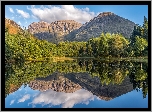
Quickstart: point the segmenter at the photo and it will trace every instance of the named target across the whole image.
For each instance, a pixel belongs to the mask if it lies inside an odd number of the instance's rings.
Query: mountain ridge
[[[72,31],[79,28],[82,24],[77,22],[73,20],[60,20],[58,21],[54,21],[56,22],[49,23],[42,21],[36,23],[36,22],[33,23],[28,26],[28,29],[30,33],[31,33],[39,39],[43,40],[47,40],[55,43],[59,41],[62,41],[64,36],[68,34]]]
[[[23,32],[23,30],[20,25],[19,25],[14,21],[10,19],[6,18],[5,19],[5,28],[8,28],[8,32],[11,34],[17,34],[19,32]]]
[[[135,23],[129,20],[119,16],[113,13],[109,12],[102,12],[104,13],[100,13],[97,17],[95,17],[88,22],[83,25],[77,30],[72,32],[65,37],[65,40],[70,40],[72,39],[74,41],[86,41],[93,37],[97,37],[101,35],[101,33],[121,33],[124,37],[129,38],[130,38],[131,34],[133,30],[136,25]]]
[[[99,37],[101,34],[102,33],[119,33],[123,35],[124,37],[129,38],[130,38],[131,35],[135,25],[136,26],[137,26],[135,23],[129,20],[119,16],[111,12],[101,12],[103,13],[99,13],[98,16],[95,17],[90,20],[90,21],[83,24],[80,23],[75,21],[76,20],[61,20],[55,21],[51,23],[48,23],[44,21],[34,22],[29,25],[27,30],[37,38],[41,40],[46,40],[50,42],[57,43],[63,41],[87,41],[91,38],[95,37]],[[13,29],[12,32],[16,32],[12,34],[16,34],[17,32],[22,30],[22,29],[19,24],[18,26],[15,25],[12,29]],[[14,31],[15,29],[14,27],[20,27],[21,30],[18,30]],[[5,22],[5,24],[9,23],[7,22],[6,21],[13,21],[5,18]],[[13,26],[12,24],[11,27]]]

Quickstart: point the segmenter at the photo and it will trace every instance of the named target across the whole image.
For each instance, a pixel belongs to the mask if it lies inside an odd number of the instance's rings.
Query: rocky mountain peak
[[[11,34],[17,34],[18,32],[22,32],[23,30],[20,25],[19,25],[15,22],[12,20],[5,18],[5,28],[8,28],[8,32]]]
[[[58,73],[56,74],[55,72],[54,74],[45,78],[39,78],[33,81],[30,81],[29,86],[30,88],[34,90],[45,91],[51,89],[54,91],[60,92],[71,93],[72,93],[80,89],[82,89],[82,88],[79,84],[75,83],[68,79],[63,76],[62,74]]]
[[[112,15],[114,15],[114,13],[110,12],[102,12],[104,13],[100,13],[97,17],[102,17]]]
[[[29,31],[34,34],[35,33],[37,33],[41,31],[42,32],[49,31],[53,33],[54,32],[60,31],[62,32],[66,32],[66,30],[70,32],[71,31],[75,29],[81,28],[79,27],[83,25],[82,24],[77,22],[73,20],[60,20],[58,21],[54,21],[56,22],[49,23],[42,21],[35,23],[37,22],[34,22],[28,26]],[[43,28],[47,28],[48,29],[43,29]],[[64,34],[65,33],[61,34],[64,35]]]
[[[100,13],[97,17],[95,17],[92,19],[87,23],[86,23],[77,30],[69,34],[65,37],[65,40],[76,41],[86,41],[90,39],[91,38],[95,37],[99,37],[101,34],[102,33],[111,33],[111,34],[115,33],[119,33],[123,35],[124,37],[129,38],[130,38],[131,35],[133,30],[136,25],[135,23],[129,20],[119,16],[111,12],[102,12],[104,13]]]
[[[49,23],[42,21],[36,23],[36,22],[33,23],[28,26],[28,31],[29,29],[30,33],[35,34],[33,35],[37,37],[37,38],[42,40],[47,38],[48,41],[55,42],[56,40],[58,41],[59,39],[59,41],[63,39],[61,38],[68,34],[72,31],[76,29],[79,29],[82,25],[82,24],[77,22],[73,20],[60,20],[58,21],[54,21],[56,22]]]

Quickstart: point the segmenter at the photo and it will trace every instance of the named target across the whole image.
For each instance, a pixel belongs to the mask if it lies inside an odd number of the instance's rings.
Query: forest
[[[22,33],[18,32],[18,34],[9,34],[8,28],[5,28],[5,63],[8,63],[20,60],[20,61],[33,60],[49,60],[53,58],[51,57],[92,57],[100,59],[105,58],[116,58],[137,57],[148,57],[148,21],[146,17],[144,17],[144,21],[142,26],[140,26],[134,27],[134,29],[130,38],[126,38],[122,35],[118,33],[119,34],[115,34],[105,33],[107,34],[101,33],[100,37],[95,37],[90,39],[86,42],[68,41],[64,41],[60,42],[57,44],[52,43],[45,40],[40,40],[34,37],[25,29]]]

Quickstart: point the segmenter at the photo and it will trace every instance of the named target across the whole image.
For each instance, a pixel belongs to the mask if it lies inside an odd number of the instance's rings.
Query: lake
[[[82,59],[75,59],[77,60],[50,62],[31,62],[27,61],[24,63],[20,63],[5,65],[5,108],[148,108],[148,62],[124,61],[118,61],[114,60],[112,61],[104,60]]]

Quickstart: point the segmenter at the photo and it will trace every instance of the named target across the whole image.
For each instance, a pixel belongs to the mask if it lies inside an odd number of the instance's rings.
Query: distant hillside
[[[57,21],[50,23],[49,23],[42,21],[37,23],[35,22],[29,25],[28,28],[29,32],[33,34],[35,34],[33,35],[39,39],[44,40],[48,40],[48,41],[56,43],[63,40],[65,35],[69,34],[72,31],[81,27],[82,25],[82,24],[77,22],[73,20],[60,20],[62,21]]]
[[[104,13],[100,13],[97,17],[95,17],[92,19],[87,23],[86,23],[77,30],[76,30],[72,32],[66,36],[65,35],[65,40],[69,40],[74,41],[72,40],[81,41],[86,41],[91,38],[94,37],[99,37],[102,32],[107,33],[107,32],[112,33],[120,33],[127,38],[129,38],[130,37],[133,30],[136,25],[135,23],[127,19],[121,17],[113,13],[109,12],[102,12]]]

